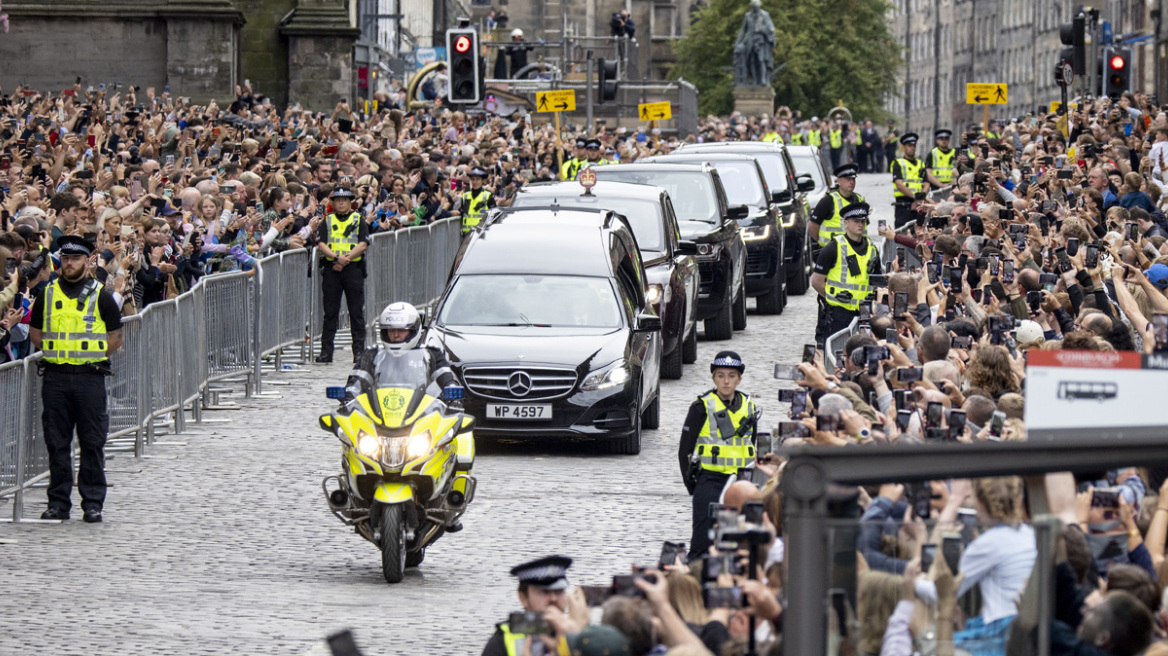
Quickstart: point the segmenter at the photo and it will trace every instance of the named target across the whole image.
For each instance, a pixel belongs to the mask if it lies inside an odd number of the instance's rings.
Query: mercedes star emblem
[[[508,378],[508,389],[515,397],[523,397],[531,391],[533,384],[531,376],[526,371],[517,371]]]

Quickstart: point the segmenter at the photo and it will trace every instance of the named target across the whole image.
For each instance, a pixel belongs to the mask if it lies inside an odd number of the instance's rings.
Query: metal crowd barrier
[[[837,362],[834,353],[838,350],[843,350],[847,341],[855,331],[859,322],[858,318],[854,318],[848,327],[833,334],[828,337],[825,342],[825,349],[824,358],[829,372],[834,372],[837,367],[842,366],[842,363]]]
[[[306,343],[302,358],[311,357],[313,342],[319,339],[323,313],[319,273],[316,253],[301,248],[260,259],[254,276],[240,271],[206,276],[187,292],[173,299],[151,304],[139,314],[123,319],[124,346],[110,358],[114,376],[107,378],[107,401],[110,420],[107,450],[132,450],[137,458],[154,442],[155,420],[173,417],[175,433],[183,431],[187,409],[198,422],[209,383],[228,379],[242,380],[248,395],[262,387],[261,359],[278,354],[286,347]],[[381,308],[394,300],[406,300],[422,308],[428,307],[442,292],[461,239],[458,219],[448,219],[429,225],[373,236],[368,254],[366,317],[371,326]],[[22,521],[24,492],[48,475],[47,455],[42,435],[41,410],[41,379],[37,372],[40,353],[21,360],[0,365],[0,498],[13,497],[12,521]],[[347,312],[342,304],[341,324],[347,323]]]

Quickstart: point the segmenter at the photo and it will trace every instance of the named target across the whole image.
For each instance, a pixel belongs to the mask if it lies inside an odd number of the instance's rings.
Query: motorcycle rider
[[[377,348],[365,350],[347,378],[345,403],[352,401],[359,395],[373,391],[377,377],[378,365],[388,358],[397,357],[409,351],[423,347],[428,353],[430,379],[443,388],[449,385],[457,385],[457,380],[441,350],[432,346],[418,346],[423,335],[421,315],[413,305],[403,302],[394,302],[385,307],[378,317],[375,327],[382,341]]]
[[[379,367],[390,358],[398,357],[414,349],[426,349],[429,366],[429,378],[444,389],[450,385],[459,385],[452,371],[449,362],[438,348],[431,346],[419,346],[423,333],[421,315],[413,305],[403,302],[395,302],[388,305],[379,315],[375,326],[381,341],[377,348],[365,349],[347,379],[344,405],[356,404],[356,398],[362,394],[375,392]],[[460,520],[456,519],[444,528],[449,534],[462,530],[463,526]]]

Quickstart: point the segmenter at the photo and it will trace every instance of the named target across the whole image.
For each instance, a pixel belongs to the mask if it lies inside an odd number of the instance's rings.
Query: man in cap
[[[847,207],[842,214],[845,233],[836,237],[832,243],[821,251],[814,268],[811,284],[827,305],[826,326],[823,333],[828,336],[846,328],[859,313],[859,302],[868,299],[872,291],[869,285],[869,275],[882,273],[879,252],[866,235],[871,206],[863,201]]]
[[[858,170],[856,164],[845,164],[835,169],[834,173],[838,187],[822,197],[814,210],[808,230],[809,238],[813,244],[813,259],[817,260],[821,249],[830,244],[835,237],[844,233],[841,212],[853,204],[865,201],[864,197],[854,192]],[[822,332],[826,330],[828,310],[825,300],[821,296],[817,298],[819,309],[819,318],[817,322],[816,342],[822,347],[828,335]]]
[[[900,138],[903,157],[896,159],[890,167],[893,176],[895,211],[895,228],[900,228],[913,220],[912,206],[914,201],[920,199],[919,195],[927,192],[924,162],[915,158],[918,135],[910,132]]]
[[[951,131],[947,129],[940,129],[935,132],[935,146],[928,154],[925,159],[925,168],[929,184],[937,188],[954,183],[955,178],[955,168],[956,150],[950,147]]]
[[[594,166],[599,166],[611,164],[611,162],[603,158],[601,151],[601,141],[597,138],[589,138],[586,142],[585,158],[580,164],[578,168],[584,168]]]
[[[682,429],[678,454],[683,481],[693,498],[691,547],[688,556],[689,561],[698,558],[706,553],[710,545],[709,531],[714,527],[716,516],[710,513],[710,504],[718,502],[727,483],[737,475],[738,470],[752,464],[755,458],[756,407],[748,394],[736,391],[746,367],[738,354],[732,351],[720,351],[710,365],[714,388],[701,395],[691,404]]]
[[[585,161],[584,152],[587,142],[585,138],[581,137],[575,140],[575,147],[574,152],[569,158],[567,152],[565,152],[565,159],[561,165],[560,174],[561,180],[567,181],[574,180],[583,161]],[[571,145],[568,143],[566,150],[571,149]]]
[[[358,212],[352,210],[353,192],[346,187],[339,186],[330,194],[333,210],[320,225],[318,236],[318,248],[321,254],[323,308],[324,312],[320,352],[315,361],[319,363],[329,363],[333,361],[334,345],[342,296],[347,300],[352,341],[353,359],[355,364],[364,349],[366,327],[364,315],[364,283],[366,272],[363,254],[369,246],[368,225]]]
[[[549,556],[513,567],[509,572],[519,580],[518,597],[525,612],[538,614],[551,626],[558,637],[578,632],[586,622],[580,622],[569,616],[569,606],[567,592],[570,586],[565,575],[573,560],[563,556]],[[497,629],[484,648],[482,656],[517,656],[524,653],[525,645],[529,638],[527,634],[513,631],[509,621],[497,625]],[[530,656],[552,655],[557,652],[557,640],[545,635],[530,636]]]
[[[109,356],[120,348],[123,342],[120,307],[113,296],[89,272],[94,245],[79,236],[65,235],[59,238],[60,275],[32,304],[29,339],[44,353],[42,397],[44,410],[42,417],[45,443],[49,459],[50,479],[48,490],[48,508],[40,518],[48,520],[69,519],[73,483],[72,438],[76,430],[80,451],[80,465],[77,481],[85,522],[101,522],[106,490],[104,467],[104,447],[108,431],[105,376],[111,373]]]
[[[495,207],[495,200],[493,194],[483,187],[487,172],[483,169],[477,166],[469,171],[470,190],[461,194],[462,211],[461,230],[464,237],[481,222],[485,212],[491,208]]]
[[[1159,290],[1163,295],[1168,287],[1168,265],[1157,263],[1152,265],[1144,272],[1149,282]]]
[[[808,230],[810,239],[816,244],[815,251],[827,245],[836,236],[844,232],[840,212],[851,204],[865,201],[864,197],[855,192],[856,180],[859,171],[856,164],[850,163],[837,167],[833,172],[836,179],[836,188],[821,198],[813,212]]]

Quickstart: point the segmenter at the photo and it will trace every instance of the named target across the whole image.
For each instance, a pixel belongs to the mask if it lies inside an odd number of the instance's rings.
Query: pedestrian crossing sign
[[[575,91],[570,89],[537,92],[537,112],[549,112],[574,111],[576,106],[575,101]]]
[[[1008,85],[995,83],[967,83],[966,88],[967,104],[1006,104],[1008,101]]]
[[[645,103],[639,104],[638,108],[640,120],[665,120],[671,118],[671,105],[669,101],[661,101],[663,102]]]

